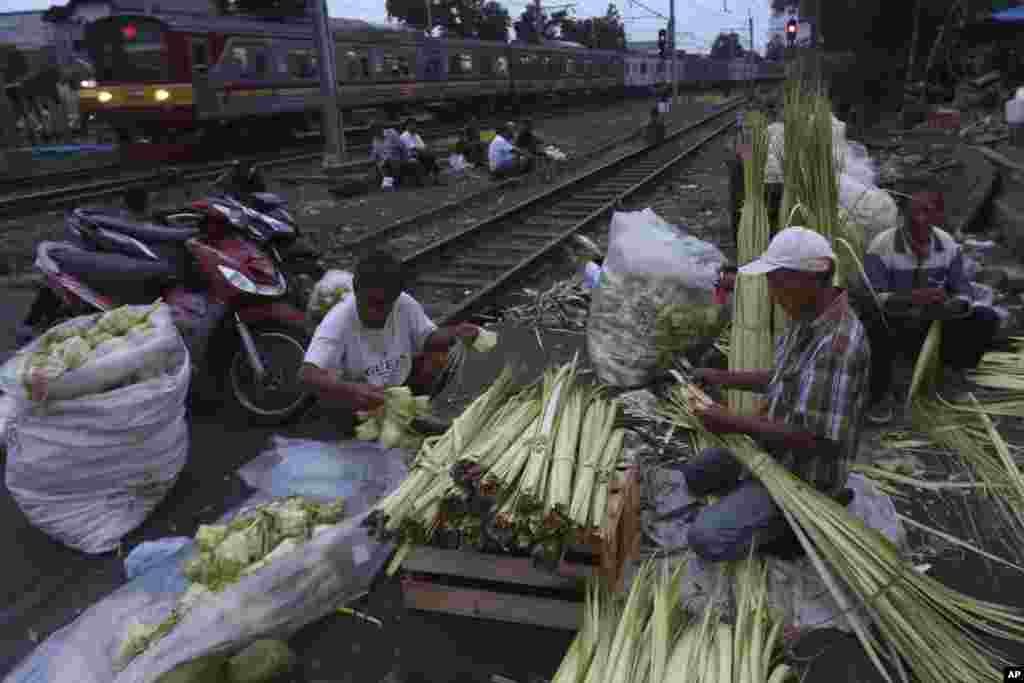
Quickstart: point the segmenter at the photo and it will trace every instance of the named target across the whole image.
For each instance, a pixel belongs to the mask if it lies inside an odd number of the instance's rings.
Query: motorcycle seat
[[[87,218],[99,227],[124,234],[139,240],[147,244],[152,244],[172,242],[184,242],[200,234],[199,230],[179,226],[161,225],[147,222],[143,223],[104,213],[90,213]]]
[[[49,256],[65,273],[78,279],[86,285],[123,303],[137,303],[124,298],[138,299],[141,304],[152,301],[164,286],[177,278],[177,273],[172,265],[163,261],[143,260],[119,254],[89,251],[68,245],[56,245],[48,251]]]

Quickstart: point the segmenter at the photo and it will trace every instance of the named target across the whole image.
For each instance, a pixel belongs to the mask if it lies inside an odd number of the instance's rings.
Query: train
[[[111,126],[122,139],[168,140],[197,132],[212,133],[268,126],[278,130],[308,130],[316,127],[322,102],[312,24],[308,19],[271,21],[235,16],[176,14],[113,13],[87,23],[82,43],[94,70],[94,78],[82,82],[78,94],[81,115]],[[416,109],[471,107],[484,114],[510,100],[591,93],[606,95],[649,93],[670,83],[669,61],[645,52],[592,49],[556,43],[534,45],[431,37],[418,30],[332,17],[329,29],[333,35],[340,108],[347,111],[374,110],[397,115]],[[676,77],[683,88],[712,88],[745,81],[779,81],[785,77],[783,65],[682,55],[676,61]]]

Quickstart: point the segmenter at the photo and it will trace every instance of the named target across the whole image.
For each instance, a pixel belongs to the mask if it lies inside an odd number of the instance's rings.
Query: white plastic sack
[[[615,212],[611,221],[608,254],[604,262],[600,285],[594,292],[589,313],[587,336],[588,353],[601,381],[614,386],[631,387],[640,386],[650,381],[656,369],[657,353],[654,343],[655,320],[659,311],[671,304],[707,305],[712,303],[712,291],[720,267],[725,261],[724,255],[713,245],[686,234],[662,219],[649,208],[639,212]]]
[[[889,193],[872,184],[868,185],[848,174],[842,174],[839,183],[839,198],[841,207],[848,212],[851,220],[864,230],[864,244],[866,248],[876,236],[889,229],[899,227],[902,223],[898,205]]]
[[[877,166],[871,158],[865,146],[855,142],[848,142],[847,145],[843,173],[854,178],[864,185],[873,186],[877,185]]]
[[[74,370],[69,370],[45,384],[44,396],[46,401],[60,401],[99,394],[124,383],[141,371],[146,371],[167,359],[168,355],[183,350],[183,342],[173,320],[170,307],[162,305],[151,314],[150,321],[154,327],[151,333],[133,338],[131,343],[118,346],[115,342],[107,342],[111,350]],[[23,366],[43,343],[41,337],[22,349],[0,368],[0,388],[14,398],[18,404],[34,402],[23,380]],[[73,319],[54,327],[51,331],[88,330],[104,314],[98,313]],[[150,306],[134,306],[129,309],[148,310]]]
[[[366,591],[392,552],[393,545],[380,543],[362,526],[371,506],[369,502],[394,490],[407,473],[401,461],[401,452],[358,442],[332,444],[278,439],[273,449],[258,458],[263,475],[239,470],[245,479],[255,476],[264,483],[275,480],[264,476],[283,462],[341,460],[350,479],[340,483],[354,494],[345,501],[351,517],[321,533],[263,569],[245,576],[223,591],[197,602],[164,638],[157,641],[119,673],[114,665],[131,623],[154,624],[164,621],[192,584],[182,574],[182,564],[196,551],[194,542],[88,609],[76,620],[47,639],[5,679],[5,683],[151,683],[180,664],[208,654],[238,652],[254,640],[264,638],[286,640],[299,629],[327,615]],[[272,497],[262,492],[218,522],[223,523]],[[288,490],[289,495],[303,495],[303,486]],[[330,490],[330,482],[324,481],[317,488]]]
[[[353,292],[353,273],[343,270],[329,270],[314,287],[307,306],[307,314],[312,322],[320,323],[332,307],[341,301]]]
[[[457,174],[464,172],[468,165],[465,156],[461,154],[452,154],[449,158],[449,165],[452,171]]]
[[[123,536],[139,526],[173,486],[188,457],[189,438],[185,406],[191,369],[187,352],[178,336],[176,360],[171,373],[102,394],[92,395],[72,400],[20,405],[8,425],[6,485],[17,504],[32,524],[60,542],[87,553],[104,553],[116,548]]]

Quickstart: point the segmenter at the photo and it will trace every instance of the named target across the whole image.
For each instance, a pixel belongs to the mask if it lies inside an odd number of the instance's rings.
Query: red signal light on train
[[[125,39],[130,41],[135,39],[137,36],[137,29],[135,25],[131,24],[128,24],[122,27],[122,34]]]

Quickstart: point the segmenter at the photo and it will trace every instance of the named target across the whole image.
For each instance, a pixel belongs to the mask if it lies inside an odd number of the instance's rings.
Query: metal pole
[[[432,4],[433,0],[425,0],[426,7],[427,13],[427,18],[426,33],[428,36],[432,36],[433,21],[432,16]]]
[[[326,0],[313,0],[315,47],[317,51],[320,77],[321,94],[323,102],[322,117],[322,127],[325,143],[323,167],[328,174],[342,163],[346,153],[336,73],[336,65],[333,36],[329,28]]]
[[[676,36],[675,13],[675,0],[671,0],[670,5],[669,32],[670,65],[669,65],[672,82],[672,106],[675,107],[678,102],[678,79],[676,73]]]
[[[538,38],[538,43],[542,43],[544,39],[542,13],[542,4],[541,0],[535,0],[536,12],[535,20],[536,24],[536,30]]]
[[[754,21],[751,13],[749,17],[749,32],[750,46],[748,56],[748,64],[749,96],[753,98],[754,92]]]

